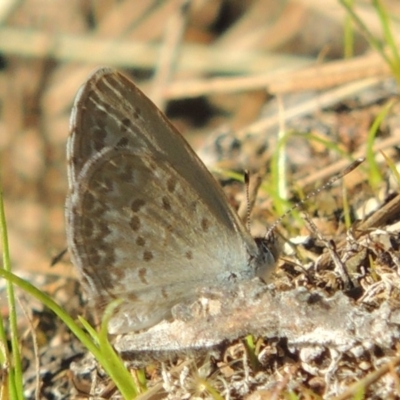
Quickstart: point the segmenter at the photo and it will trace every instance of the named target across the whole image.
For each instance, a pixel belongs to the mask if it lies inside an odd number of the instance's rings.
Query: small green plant
[[[339,2],[346,10],[353,23],[357,26],[364,35],[371,47],[377,51],[385,61],[390,68],[397,82],[400,82],[400,57],[396,41],[390,25],[390,19],[383,5],[381,0],[372,0],[372,3],[377,13],[382,27],[384,40],[382,41],[375,37],[368,27],[359,16],[354,9],[354,0],[339,0]],[[345,49],[350,46],[345,44]],[[344,34],[348,38],[349,34]],[[348,27],[344,28],[349,31]],[[345,52],[349,52],[348,48]]]
[[[10,316],[9,320],[11,340],[11,353],[8,349],[7,340],[3,320],[0,320],[0,359],[2,366],[3,377],[1,398],[9,398],[15,400],[23,400],[23,389],[22,366],[19,349],[17,326],[17,318],[15,308],[15,299],[13,285],[17,286],[40,301],[60,318],[80,341],[94,356],[112,379],[124,398],[130,400],[137,396],[139,392],[132,377],[122,361],[109,342],[107,332],[107,325],[113,311],[118,305],[118,301],[111,303],[106,310],[99,334],[94,330],[87,321],[80,317],[80,321],[85,330],[74,320],[56,303],[47,295],[28,282],[20,278],[11,272],[11,266],[8,248],[7,231],[2,194],[0,190],[0,226],[4,268],[0,268],[0,276],[7,280],[7,290]]]

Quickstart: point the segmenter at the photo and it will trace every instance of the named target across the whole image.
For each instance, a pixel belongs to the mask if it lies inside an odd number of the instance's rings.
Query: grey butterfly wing
[[[71,133],[67,148],[69,180],[69,193],[66,208],[68,242],[73,261],[79,270],[95,308],[101,311],[112,299],[119,298],[126,300],[111,323],[111,331],[120,332],[145,328],[154,324],[167,315],[174,304],[196,295],[196,288],[228,280],[233,276],[250,278],[256,274],[249,261],[258,254],[257,246],[228,204],[220,187],[183,138],[154,105],[133,83],[120,74],[110,69],[100,69],[93,74],[77,94],[71,118]]]

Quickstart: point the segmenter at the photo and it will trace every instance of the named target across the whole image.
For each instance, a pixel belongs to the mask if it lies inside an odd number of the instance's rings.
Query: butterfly
[[[70,134],[67,145],[68,180],[69,190],[66,202],[66,226],[68,246],[73,263],[77,268],[91,304],[100,315],[111,301],[118,299],[123,300],[110,320],[108,328],[110,333],[124,333],[148,328],[171,316],[171,310],[176,304],[196,299],[199,289],[206,287],[224,287],[238,281],[249,280],[256,276],[263,277],[274,265],[279,252],[277,241],[270,238],[253,238],[230,205],[221,187],[182,136],[155,105],[125,76],[110,68],[100,68],[91,75],[77,93],[70,118]]]

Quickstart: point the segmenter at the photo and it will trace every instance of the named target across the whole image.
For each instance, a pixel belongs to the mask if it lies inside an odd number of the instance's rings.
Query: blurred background
[[[265,169],[278,141],[278,130],[290,128],[320,134],[341,145],[346,152],[356,152],[364,142],[374,114],[361,112],[351,115],[342,111],[359,104],[360,90],[366,90],[370,97],[362,103],[369,105],[397,91],[388,65],[371,46],[342,4],[336,0],[195,0],[191,1],[173,0],[116,0],[100,1],[78,0],[1,0],[0,5],[0,165],[12,261],[16,272],[37,276],[38,272],[48,275],[75,276],[67,257],[50,269],[51,260],[66,247],[64,228],[64,207],[67,185],[65,147],[68,135],[68,120],[74,96],[91,71],[101,65],[112,66],[129,75],[158,106],[163,109],[212,169],[215,165],[237,171]],[[339,158],[322,147],[295,142],[286,149],[293,181],[307,185],[310,181],[301,181]],[[376,8],[368,1],[354,0],[354,10],[378,41],[384,37]],[[390,19],[393,36],[400,38],[399,17],[400,3],[396,0],[381,1]],[[325,107],[336,107],[336,112],[321,112]],[[302,166],[301,174],[296,176],[298,166]],[[342,103],[351,96],[353,103]]]

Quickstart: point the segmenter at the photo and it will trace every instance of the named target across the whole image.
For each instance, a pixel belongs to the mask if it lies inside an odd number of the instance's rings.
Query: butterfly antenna
[[[251,226],[250,219],[251,211],[250,196],[249,191],[250,179],[250,175],[248,171],[246,170],[244,173],[245,192],[246,194],[246,226],[248,231],[250,232]]]
[[[271,236],[273,232],[276,228],[282,221],[285,218],[295,210],[299,208],[307,201],[311,198],[317,195],[322,191],[331,186],[337,181],[342,178],[346,175],[351,172],[356,168],[363,162],[365,161],[365,157],[360,157],[354,161],[340,172],[323,185],[306,195],[305,199],[302,199],[295,204],[288,210],[277,219],[268,229],[266,233],[265,238],[267,238]]]

